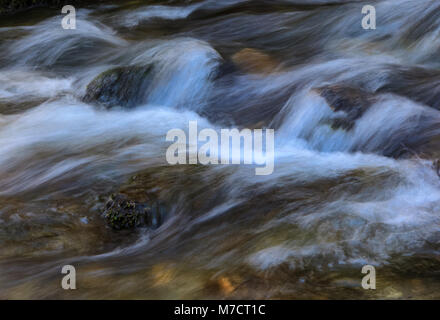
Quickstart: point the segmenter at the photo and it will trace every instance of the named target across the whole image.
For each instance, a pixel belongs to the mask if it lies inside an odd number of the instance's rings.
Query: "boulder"
[[[109,225],[115,230],[132,229],[142,227],[158,228],[162,223],[165,216],[165,209],[157,202],[146,202],[142,203],[129,199],[126,195],[120,194],[115,195],[111,195],[105,206],[103,214]]]
[[[131,108],[143,102],[143,101],[146,96],[149,85],[151,82],[151,71],[153,67],[150,65],[145,66],[137,66],[117,67],[106,71],[102,73],[90,82],[87,87],[83,100],[88,103],[97,103],[106,107],[107,108],[111,108],[117,106]]]
[[[329,85],[313,89],[316,92],[325,99],[329,107],[335,112],[341,111],[346,114],[341,117],[334,119],[332,126],[333,129],[337,129],[341,128],[347,130],[352,130],[356,120],[362,116],[366,110],[368,110],[374,101],[374,95],[353,87],[338,85]]]

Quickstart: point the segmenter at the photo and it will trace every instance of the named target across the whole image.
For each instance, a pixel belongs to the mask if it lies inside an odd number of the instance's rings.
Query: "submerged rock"
[[[86,94],[83,99],[86,103],[98,103],[105,106],[107,108],[111,108],[116,106],[127,107],[131,108],[141,103],[146,95],[149,86],[151,82],[151,77],[152,65],[145,66],[137,66],[117,67],[103,72],[89,83],[86,90]]]
[[[331,109],[335,112],[341,111],[345,113],[345,116],[334,119],[332,126],[333,129],[337,129],[341,128],[347,130],[352,130],[356,120],[362,116],[366,110],[368,110],[374,101],[374,96],[371,94],[361,90],[347,86],[337,85],[329,85],[313,89],[323,98],[324,98]]]
[[[44,103],[47,99],[48,98],[38,97],[31,97],[27,98],[27,97],[21,101],[15,101],[12,99],[9,100],[0,98],[0,114],[5,115],[9,115],[21,113]]]
[[[392,93],[406,97],[412,100],[429,106],[440,111],[440,72],[437,70],[431,70],[419,67],[398,67],[397,70],[392,69],[385,84],[379,87],[377,91],[381,93]]]
[[[165,216],[165,208],[156,202],[150,203],[145,202],[143,203],[128,199],[128,197],[122,194],[118,194],[116,195],[112,195],[106,204],[105,209],[103,213],[109,225],[115,230],[130,229],[141,227],[145,227],[158,228],[162,223]]]
[[[395,95],[371,93],[345,85],[330,85],[313,89],[317,93],[326,100],[327,104],[334,112],[339,112],[329,120],[333,130],[340,129],[349,131],[374,103],[377,107],[374,112],[378,112],[380,108],[386,108],[390,106],[390,110],[395,113],[397,121],[395,123],[392,116],[388,116],[387,120],[382,120],[379,124],[371,123],[371,130],[376,130],[375,135],[370,131],[366,132],[371,135],[369,139],[360,139],[356,146],[352,147],[349,151],[375,152],[384,156],[396,158],[409,157],[432,159],[440,158],[440,117],[437,111],[413,102],[406,98]],[[377,115],[387,117],[386,113]],[[382,128],[385,124],[387,129]],[[366,127],[364,122],[364,131]],[[358,139],[361,133],[359,132]]]
[[[266,54],[258,50],[250,48],[245,48],[235,54],[231,58],[234,64],[240,69],[246,72],[251,73],[259,73],[266,74],[274,72],[277,68],[278,64],[273,58]]]

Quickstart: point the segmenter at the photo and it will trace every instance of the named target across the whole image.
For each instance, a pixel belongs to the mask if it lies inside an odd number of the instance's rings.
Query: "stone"
[[[329,85],[313,89],[313,90],[325,99],[328,105],[334,112],[338,112],[342,111],[345,115],[333,120],[332,128],[337,129],[352,130],[356,120],[361,117],[372,104],[374,100],[374,96],[371,94],[356,88],[348,87],[350,86],[334,85]]]
[[[232,56],[232,62],[245,72],[252,73],[256,73],[267,74],[276,71],[278,64],[273,58],[266,54],[258,50],[250,48],[245,48],[238,52]]]
[[[133,229],[141,227],[149,227],[154,229],[159,227],[162,223],[165,216],[165,211],[163,206],[156,202],[152,203],[141,203],[130,199],[126,196],[122,194],[115,195],[111,195],[105,206],[103,214],[109,225],[116,230],[129,229]]]
[[[97,103],[107,108],[111,108],[117,106],[131,108],[142,103],[146,95],[151,80],[150,76],[152,68],[151,64],[146,66],[137,66],[117,67],[103,72],[89,83],[86,90],[86,94],[83,99],[84,102],[91,103]]]

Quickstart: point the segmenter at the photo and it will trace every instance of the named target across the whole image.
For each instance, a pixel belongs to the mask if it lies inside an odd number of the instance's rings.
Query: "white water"
[[[437,254],[436,247],[440,238],[440,182],[430,160],[413,159],[395,159],[383,156],[384,150],[394,145],[405,144],[409,137],[437,135],[435,125],[440,123],[440,112],[406,97],[388,93],[376,94],[376,100],[350,131],[332,129],[325,121],[338,116],[312,88],[323,85],[349,83],[374,92],[389,80],[392,67],[400,65],[430,67],[438,65],[438,24],[432,25],[432,30],[409,45],[401,46],[401,35],[416,27],[415,23],[439,7],[436,1],[379,1],[377,8],[382,25],[378,32],[341,40],[347,27],[356,19],[349,13],[360,7],[349,3],[346,18],[341,19],[339,13],[332,13],[329,20],[339,19],[333,26],[334,40],[323,39],[321,46],[331,53],[318,54],[305,63],[285,67],[270,75],[235,75],[225,84],[218,85],[213,77],[224,59],[208,40],[182,34],[163,39],[127,40],[117,33],[119,21],[109,26],[81,11],[76,31],[68,35],[59,26],[59,17],[50,18],[28,29],[28,34],[8,44],[6,54],[11,63],[0,70],[0,101],[19,102],[47,98],[46,102],[21,113],[0,116],[0,196],[15,196],[33,191],[41,199],[52,195],[37,193],[53,185],[57,192],[70,192],[73,199],[79,192],[75,190],[95,184],[118,181],[144,169],[165,166],[166,132],[174,128],[187,129],[188,122],[196,119],[201,127],[219,128],[218,124],[201,116],[201,111],[208,112],[215,93],[224,92],[224,111],[249,107],[251,113],[259,114],[259,110],[252,109],[254,102],[269,100],[274,92],[288,93],[288,98],[274,118],[267,121],[276,129],[275,172],[267,177],[256,177],[252,168],[245,166],[212,166],[204,173],[203,180],[214,189],[219,187],[227,200],[205,212],[193,215],[190,210],[178,210],[194,199],[187,186],[182,186],[180,202],[172,204],[173,212],[186,223],[175,227],[182,232],[225,218],[234,226],[233,209],[265,197],[272,189],[274,200],[284,199],[275,216],[249,231],[258,238],[287,225],[303,232],[274,244],[249,250],[237,248],[238,258],[255,269],[266,269],[288,262],[291,268],[304,268],[312,258],[320,258],[322,264],[330,267],[335,265],[386,264],[392,255],[411,255],[421,252]],[[80,101],[87,83],[101,72],[116,65],[151,64],[155,66],[151,88],[143,103],[133,110],[105,110]],[[123,15],[122,25],[134,28],[149,19],[185,19],[203,4],[183,7],[152,6]],[[136,243],[128,255],[153,250],[162,238],[167,248],[168,224],[162,231],[164,235],[157,242],[143,241]],[[302,191],[301,186],[337,180],[325,196],[311,191]],[[388,34],[391,40],[379,44],[376,52],[366,52],[365,47]],[[210,266],[222,267],[226,256],[212,256]],[[91,257],[98,259],[128,253],[123,248],[113,252]],[[296,207],[295,198],[302,192],[303,207]],[[248,221],[253,222],[253,212],[242,212]],[[362,186],[358,193],[350,191],[350,184]],[[290,29],[286,33],[307,32],[301,27]],[[212,243],[223,241],[217,233]],[[201,235],[195,232],[187,237],[193,239]],[[349,179],[355,170],[363,172]],[[241,34],[243,42],[248,40],[246,34]],[[177,239],[170,230],[170,239]],[[263,207],[261,214],[270,209]]]

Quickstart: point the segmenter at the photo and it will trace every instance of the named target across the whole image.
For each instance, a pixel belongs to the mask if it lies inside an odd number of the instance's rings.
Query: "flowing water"
[[[433,162],[438,154],[440,123],[440,4],[437,0],[373,0],[377,13],[377,30],[364,30],[361,25],[363,1],[333,0],[206,0],[198,1],[114,1],[77,10],[77,30],[62,30],[59,9],[35,9],[0,20],[0,255],[0,298],[105,298],[165,298],[353,299],[440,298],[440,180]],[[174,128],[188,129],[188,122],[196,120],[201,128],[275,128],[275,169],[272,175],[256,177],[254,167],[243,165],[168,165],[165,159],[167,131]],[[88,82],[112,67],[154,64],[149,87],[132,108],[103,108],[83,100]],[[166,219],[159,228],[113,231],[101,214],[108,196],[119,191],[134,199],[154,195],[167,207]],[[369,93],[371,105],[348,131],[330,125],[342,112],[334,112],[315,88],[332,85],[346,85]],[[73,264],[77,272],[77,290],[66,291],[61,288],[61,266]],[[367,264],[376,266],[377,290],[361,289],[362,267]],[[256,57],[260,61],[253,66],[248,62]]]

